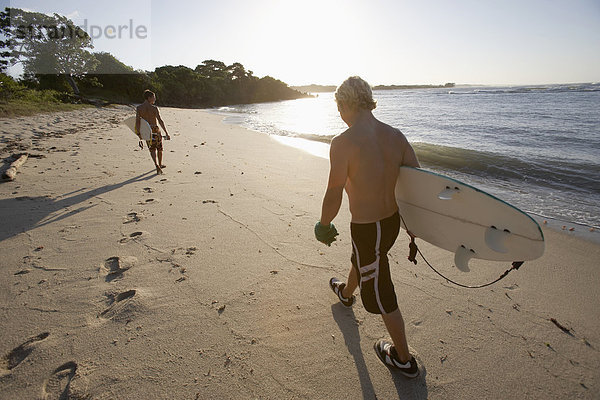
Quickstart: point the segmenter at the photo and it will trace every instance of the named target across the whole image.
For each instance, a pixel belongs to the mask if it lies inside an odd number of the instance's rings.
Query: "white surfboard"
[[[455,254],[454,260],[456,267],[463,271],[469,271],[468,263],[471,258],[498,261],[526,261],[538,258],[543,254],[545,246],[542,230],[535,220],[519,209],[479,189],[454,179],[427,170],[402,166],[395,190],[396,198],[403,221],[402,227],[421,239]]]
[[[140,134],[142,140],[152,140],[152,131],[150,126],[148,122],[144,119],[140,117]],[[131,131],[135,133],[136,116],[132,116],[121,122],[128,127]]]

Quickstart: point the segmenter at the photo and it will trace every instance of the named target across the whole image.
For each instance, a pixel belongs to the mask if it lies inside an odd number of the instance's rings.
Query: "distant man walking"
[[[161,131],[157,124],[157,120],[164,131],[167,140],[170,140],[170,137],[165,126],[163,121],[160,116],[158,108],[154,104],[156,100],[156,94],[149,90],[144,90],[144,102],[136,108],[136,117],[135,132],[139,137],[141,118],[142,118],[148,122],[152,130],[152,139],[146,141],[152,159],[156,167],[157,174],[163,174],[162,168],[166,167],[162,162],[163,148]],[[143,147],[141,139],[140,141],[140,147]]]
[[[407,377],[416,377],[419,373],[416,361],[408,349],[403,318],[399,309],[390,272],[387,254],[399,234],[400,220],[395,195],[395,187],[401,165],[418,167],[419,163],[413,149],[403,134],[399,130],[381,122],[373,116],[372,111],[376,106],[369,83],[358,77],[350,77],[336,90],[335,97],[340,115],[349,128],[331,141],[329,181],[323,201],[320,221],[315,225],[315,234],[318,240],[328,245],[336,240],[337,231],[331,222],[339,212],[342,200],[343,190],[347,192],[351,214],[352,264],[346,284],[333,277],[329,282],[331,288],[345,306],[352,306],[355,299],[353,293],[359,285],[362,302],[368,312],[381,315],[393,342],[380,339],[375,344],[375,351],[382,362],[387,366],[398,370]]]

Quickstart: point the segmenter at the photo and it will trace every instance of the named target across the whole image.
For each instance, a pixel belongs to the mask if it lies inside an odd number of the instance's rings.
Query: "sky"
[[[109,52],[125,63],[137,69],[150,70],[163,65],[184,65],[192,68],[210,58],[228,63],[240,62],[258,77],[268,75],[292,85],[312,84],[337,85],[350,75],[359,75],[372,84],[442,84],[446,83],[500,85],[600,82],[600,0],[413,0],[340,0],[247,0],[191,1],[118,0],[88,1],[0,0],[2,8],[8,6],[47,13],[55,12],[67,16],[94,37],[94,50]]]

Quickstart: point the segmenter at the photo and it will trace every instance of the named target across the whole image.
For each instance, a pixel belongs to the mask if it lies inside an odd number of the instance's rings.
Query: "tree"
[[[159,100],[164,104],[179,106],[197,106],[203,102],[203,87],[200,76],[196,71],[184,66],[164,66],[156,69],[152,75],[152,81],[155,87],[160,87]]]
[[[52,75],[65,77],[75,94],[79,96],[79,89],[74,78],[81,78],[87,73],[93,71],[97,64],[97,60],[89,50],[93,48],[90,36],[69,19],[58,14],[49,15],[12,8],[7,8],[1,14],[2,24],[0,24],[7,48],[6,52],[10,52],[10,61],[13,65],[19,63],[23,65],[25,77],[37,77],[45,75]]]
[[[238,62],[228,65],[218,60],[205,60],[194,69],[183,66],[165,66],[157,68],[152,72],[136,71],[108,53],[102,52],[93,54],[89,51],[93,48],[90,36],[67,18],[57,14],[50,15],[7,7],[0,15],[0,71],[7,65],[21,63],[24,69],[24,76],[19,83],[29,88],[55,89],[61,92],[68,92],[68,84],[76,95],[80,94],[78,83],[89,94],[112,101],[138,101],[144,89],[149,88],[158,92],[160,104],[183,107],[201,107],[298,98],[304,95],[288,87],[285,83],[270,77],[260,79]]]
[[[228,74],[228,78],[231,80],[242,79],[246,78],[249,76],[244,67],[241,63],[237,62],[227,67]]]
[[[8,14],[5,12],[0,12],[0,35],[2,35],[0,42],[0,73],[5,72],[10,63],[10,59],[11,53],[9,50],[9,40],[5,36],[5,32],[10,22]]]
[[[143,90],[151,87],[150,77],[144,71],[136,71],[131,67],[123,63],[109,53],[105,52],[94,53],[98,63],[96,69],[93,73],[87,74],[81,82],[81,90],[87,94],[100,97],[119,102],[136,102],[142,99]]]
[[[301,93],[291,88],[283,82],[269,76],[266,76],[258,80],[253,95],[249,102],[261,102],[293,99],[295,98],[304,97]]]
[[[93,54],[97,61],[97,65],[94,73],[99,74],[131,74],[135,73],[133,68],[125,64],[119,60],[111,54],[107,52],[98,52]]]
[[[213,60],[205,60],[202,64],[198,65],[195,69],[195,71],[205,78],[213,79],[216,78],[221,78],[225,79],[228,75],[228,68],[224,62]]]

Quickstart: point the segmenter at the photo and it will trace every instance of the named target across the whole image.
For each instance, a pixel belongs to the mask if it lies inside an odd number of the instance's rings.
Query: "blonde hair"
[[[343,105],[352,108],[371,110],[376,109],[376,102],[373,98],[372,94],[372,90],[369,84],[361,78],[357,76],[352,76],[345,80],[337,89],[335,93],[335,99],[338,106]]]

